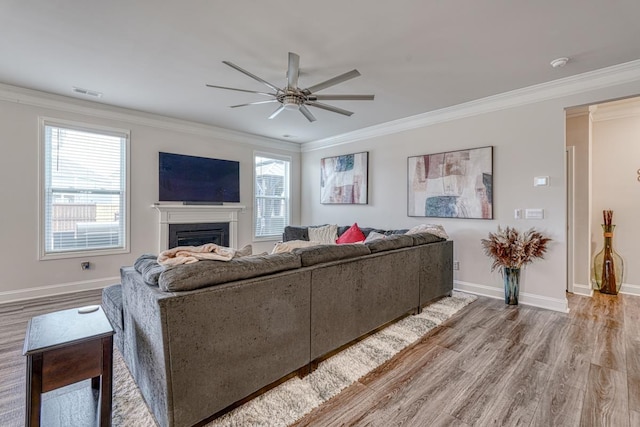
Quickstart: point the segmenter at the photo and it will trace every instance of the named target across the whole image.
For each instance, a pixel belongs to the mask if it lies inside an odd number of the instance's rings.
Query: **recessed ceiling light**
[[[73,92],[83,95],[92,97],[101,98],[103,95],[103,93],[96,91],[91,90],[77,87],[73,86],[75,87],[72,87]]]
[[[288,134],[287,134],[283,134],[285,135],[282,135],[282,137],[287,138],[292,138],[296,136]]]
[[[565,66],[569,60],[569,58],[565,57],[560,57],[562,58],[558,58],[551,61],[550,64],[553,68],[560,68]]]

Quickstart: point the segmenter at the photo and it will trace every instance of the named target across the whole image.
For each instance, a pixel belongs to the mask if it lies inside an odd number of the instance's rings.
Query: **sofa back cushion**
[[[283,241],[302,240],[309,241],[308,226],[286,226],[284,230],[283,237]]]
[[[447,240],[429,232],[420,232],[414,234],[406,235],[411,237],[413,241],[413,246],[417,246],[437,242]]]
[[[310,266],[322,263],[361,256],[370,254],[371,253],[368,247],[363,244],[344,244],[340,245],[323,245],[304,248],[298,248],[293,250],[293,253],[298,254],[300,257],[302,266]]]
[[[286,226],[283,233],[283,241],[298,240],[310,240],[308,231],[309,227],[307,226]],[[363,234],[367,237],[373,231],[386,235],[405,234],[409,229],[386,230],[375,228],[363,227],[359,227]],[[338,237],[342,236],[352,226],[346,225],[348,226],[337,226],[337,233]]]
[[[414,244],[413,240],[410,236],[406,235],[400,235],[392,234],[394,235],[389,235],[382,239],[378,239],[364,243],[370,249],[371,253],[374,253],[407,247],[413,246]]]
[[[280,254],[259,255],[236,258],[226,262],[222,261],[204,260],[192,264],[180,265],[167,269],[160,275],[159,286],[161,290],[172,292],[193,290],[210,286],[274,273],[301,267],[301,261],[299,255],[292,253],[278,253]]]

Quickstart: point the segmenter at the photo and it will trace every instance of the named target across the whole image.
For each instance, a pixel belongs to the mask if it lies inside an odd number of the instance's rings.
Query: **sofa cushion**
[[[300,257],[294,253],[280,253],[275,254],[247,256],[233,259],[227,262],[210,260],[204,260],[192,264],[180,265],[165,270],[160,276],[159,285],[162,290],[172,292],[193,290],[205,287],[274,273],[301,267]]]
[[[394,230],[388,230],[383,233],[388,236],[393,235],[401,235],[405,234],[410,230],[408,229],[398,229]]]
[[[101,304],[104,312],[111,324],[115,332],[114,343],[122,354],[124,351],[124,335],[123,330],[124,326],[123,303],[122,288],[122,284],[116,284],[106,287],[102,291],[102,299]]]
[[[324,244],[335,244],[338,237],[337,230],[337,225],[324,225],[326,226],[312,227],[308,227],[309,239],[307,240],[320,242]]]
[[[294,249],[293,253],[298,254],[301,260],[302,266],[311,266],[316,264],[350,258],[369,254],[371,253],[368,247],[362,244],[345,244],[341,245],[324,245]]]
[[[370,249],[371,253],[373,253],[390,250],[413,246],[414,245],[413,240],[411,236],[405,235],[390,235],[383,239],[379,239],[367,242],[364,244]]]
[[[104,288],[102,291],[102,304],[101,304],[106,316],[111,322],[111,324],[121,330],[122,330],[124,322],[123,311],[122,284],[115,284]]]
[[[351,227],[342,234],[336,241],[337,244],[356,243],[364,241],[366,237],[360,229],[357,223],[354,223]]]
[[[423,232],[407,235],[412,238],[414,246],[422,245],[432,243],[447,240],[443,238],[433,234],[429,232]]]
[[[387,234],[386,230],[376,228],[362,227],[361,228],[361,229],[364,235],[365,235],[367,238],[370,233],[375,232],[383,234]]]
[[[308,227],[304,226],[286,226],[284,230],[283,237],[283,241],[302,240],[309,241]]]

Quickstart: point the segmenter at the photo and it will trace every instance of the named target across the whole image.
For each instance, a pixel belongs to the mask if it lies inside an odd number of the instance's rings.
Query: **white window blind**
[[[43,221],[42,256],[79,253],[121,251],[127,248],[126,217],[126,161],[128,134],[116,131],[96,130],[44,121],[42,125],[43,145]]]
[[[290,205],[289,199],[290,183],[290,160],[262,154],[254,154],[255,173],[254,192],[254,221],[255,227],[254,238],[262,238],[281,237],[285,226],[289,225]]]

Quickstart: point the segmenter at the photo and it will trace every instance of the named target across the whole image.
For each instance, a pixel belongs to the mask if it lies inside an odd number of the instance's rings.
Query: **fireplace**
[[[169,224],[169,241],[168,245],[169,249],[179,246],[199,246],[208,243],[214,243],[218,245],[228,247],[229,245],[229,222],[223,223],[207,223]]]
[[[158,252],[177,246],[195,246],[211,242],[234,248],[238,248],[238,214],[244,211],[246,207],[239,205],[189,205],[167,204],[155,204],[151,206],[159,211],[159,233]],[[173,232],[179,235],[176,241],[170,241]],[[221,243],[215,240],[219,238]]]

